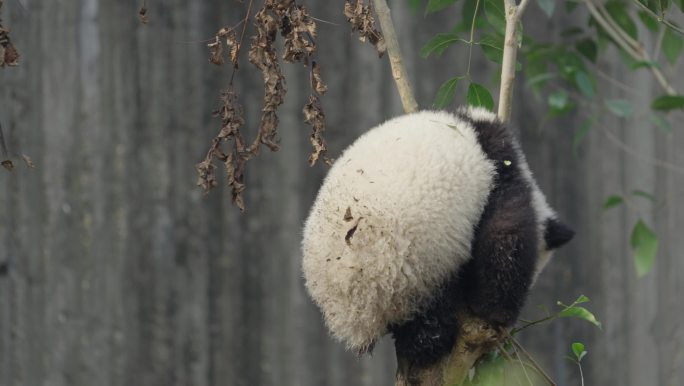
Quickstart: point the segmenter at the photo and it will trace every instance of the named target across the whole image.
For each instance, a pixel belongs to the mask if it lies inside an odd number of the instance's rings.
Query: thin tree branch
[[[244,22],[243,27],[240,38],[237,48],[236,58],[239,57],[239,54],[242,48],[243,43],[248,23],[251,15],[251,11],[253,3],[253,0],[250,0],[245,17],[242,22]],[[237,60],[232,69],[229,85],[233,86],[234,77],[238,69],[237,64]]]
[[[553,314],[555,315],[550,315],[544,318],[533,321],[527,321],[523,326],[517,327],[512,329],[510,333],[512,335],[514,335],[523,330],[535,325],[540,324],[553,319],[558,318],[558,314]]]
[[[613,18],[610,13],[600,1],[591,0],[598,11],[602,13],[605,21],[611,25],[612,29],[618,33],[622,38],[626,44],[627,44],[631,47],[638,53],[643,50],[643,46],[640,42],[636,40],[625,31]]]
[[[518,43],[517,39],[518,33],[518,25],[524,12],[529,4],[529,0],[522,0],[520,5],[516,5],[514,0],[504,0],[506,24],[504,42],[501,78],[499,97],[498,116],[501,121],[507,122],[510,118],[512,107],[512,100],[517,60]]]
[[[627,44],[623,40],[619,34],[604,17],[602,13],[598,10],[593,1],[589,0],[584,0],[585,4],[592,15],[601,26],[621,48],[631,56],[635,58],[639,56],[635,49]]]
[[[525,367],[525,363],[523,362],[521,357],[520,357],[518,349],[515,346],[514,348],[514,352],[520,364],[524,374],[527,380],[529,385],[533,385],[533,383],[526,371]]]
[[[474,41],[475,25],[480,2],[480,0],[476,0],[475,8],[473,13],[473,17],[471,22],[470,37],[468,55],[468,62],[467,66],[466,75],[470,80],[470,75],[472,55],[472,50],[475,43]]]
[[[388,54],[392,71],[392,75],[397,87],[404,110],[407,114],[418,110],[418,105],[415,99],[402,58],[399,45],[389,9],[386,0],[373,0],[376,12],[387,47]]]
[[[545,379],[551,386],[557,386],[555,382],[551,378],[541,367],[532,356],[532,355],[528,353],[520,343],[512,336],[507,332],[506,333],[507,337],[511,342],[517,350],[521,351],[530,361],[532,364]]]

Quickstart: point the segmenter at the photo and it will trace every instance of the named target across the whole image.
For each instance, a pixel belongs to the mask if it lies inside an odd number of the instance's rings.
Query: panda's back
[[[326,321],[333,333],[352,348],[361,350],[385,331],[387,325],[408,319],[428,295],[451,273],[470,258],[470,250],[474,229],[479,220],[493,184],[495,167],[482,150],[475,130],[469,123],[449,113],[425,111],[395,118],[372,129],[354,142],[333,165],[321,188],[304,230],[303,251],[303,267],[307,288],[324,313]]]

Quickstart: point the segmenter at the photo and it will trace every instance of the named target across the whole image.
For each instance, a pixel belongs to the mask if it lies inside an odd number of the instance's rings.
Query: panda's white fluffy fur
[[[493,183],[495,168],[478,143],[477,135],[471,124],[450,113],[435,111],[424,111],[392,119],[368,131],[347,148],[331,168],[319,192],[305,225],[303,243],[303,270],[307,290],[322,311],[327,325],[335,337],[345,342],[349,349],[362,352],[387,332],[387,326],[408,320],[424,306],[441,282],[469,259],[474,229],[481,215]],[[554,214],[536,185],[526,164],[522,166],[533,190],[533,204],[539,217],[546,218]],[[495,120],[495,115],[479,107],[464,110],[474,120]],[[537,272],[547,259],[541,256]]]

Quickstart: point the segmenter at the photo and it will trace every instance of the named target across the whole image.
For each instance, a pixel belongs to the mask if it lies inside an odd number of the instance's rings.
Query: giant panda
[[[575,233],[557,218],[534,179],[519,145],[511,131],[490,112],[482,108],[467,107],[452,113],[441,111],[422,111],[394,118],[370,130],[351,144],[333,164],[318,193],[304,226],[302,267],[307,291],[320,309],[333,336],[346,343],[347,348],[360,353],[369,352],[377,340],[388,333],[392,333],[398,355],[413,359],[417,365],[427,365],[447,354],[455,342],[459,326],[455,309],[466,306],[471,313],[494,326],[505,327],[514,324],[524,303],[528,290],[554,250],[570,240]]]

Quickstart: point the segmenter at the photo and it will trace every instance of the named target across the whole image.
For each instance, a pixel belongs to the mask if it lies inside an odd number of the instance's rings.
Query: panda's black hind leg
[[[459,323],[457,317],[459,304],[456,273],[442,287],[438,296],[434,298],[427,308],[413,319],[403,324],[389,327],[393,335],[397,357],[408,361],[412,365],[418,367],[424,367],[432,365],[445,356],[449,354],[456,342],[459,330]]]
[[[464,291],[464,296],[470,309],[475,315],[496,326],[509,326],[514,324],[524,304],[534,274],[539,245],[537,224],[534,211],[530,203],[531,199],[529,191],[524,185],[510,181],[491,192],[489,200],[476,231],[472,249],[472,260],[465,265],[462,272]]]

